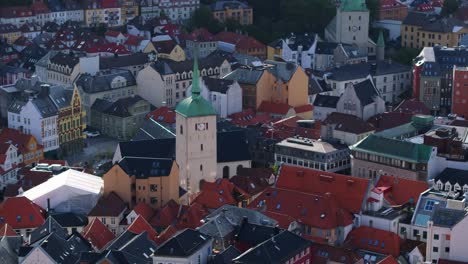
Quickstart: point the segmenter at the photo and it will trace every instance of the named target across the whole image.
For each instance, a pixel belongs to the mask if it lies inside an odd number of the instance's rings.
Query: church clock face
[[[208,127],[206,123],[197,123],[196,126],[196,130],[199,131],[203,131],[207,129],[207,127]]]
[[[358,26],[353,26],[352,28],[353,32],[356,32],[358,28],[356,27]]]

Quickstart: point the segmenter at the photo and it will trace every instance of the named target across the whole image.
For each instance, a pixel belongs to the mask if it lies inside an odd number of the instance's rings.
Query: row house
[[[159,107],[165,104],[169,107],[174,107],[181,101],[187,97],[187,89],[192,83],[193,67],[193,60],[180,61],[180,62],[165,60],[159,60],[148,65],[137,75],[138,90],[138,94],[155,106]],[[228,61],[222,57],[213,55],[199,60],[199,74],[203,77],[210,77],[219,78],[224,76],[231,72],[231,67]]]
[[[104,182],[104,195],[108,195],[114,191],[131,209],[138,203],[142,202],[147,204],[153,209],[162,208],[169,200],[179,201],[179,189],[178,185],[179,179],[179,169],[177,164],[172,159],[146,158],[142,158],[124,157],[119,161],[103,176]]]
[[[202,79],[200,84],[201,94],[207,101],[209,101],[217,113],[219,117],[226,118],[232,114],[237,113],[242,111],[242,90],[239,84],[235,81],[207,77]],[[187,89],[187,96],[191,96],[191,92],[192,86]]]
[[[90,224],[96,222],[94,221],[99,221],[98,225],[103,225],[106,227],[107,231],[111,231],[114,236],[121,234],[120,225],[121,222],[124,218],[124,213],[128,210],[128,205],[115,192],[106,193],[100,197],[96,204],[93,208],[88,214],[88,221]],[[97,247],[101,247],[106,246],[99,243],[95,243],[93,246]],[[94,242],[98,242],[93,239],[90,239]]]
[[[372,63],[368,62],[366,63],[350,64],[341,66],[332,70],[325,74],[324,78],[327,84],[333,89],[332,91],[333,95],[339,96],[344,93],[344,90],[348,82],[357,83],[361,82],[367,79],[372,79],[373,83],[383,100],[391,104],[397,104],[400,100],[400,95],[406,92],[410,89],[412,82],[411,75],[411,67],[406,66],[392,61],[378,61]]]
[[[94,75],[87,73],[80,74],[77,78],[74,84],[79,91],[83,107],[87,114],[86,124],[91,125],[92,115],[91,107],[97,99],[103,99],[111,102],[115,102],[119,99],[128,97],[136,94],[137,90],[136,82],[134,77],[130,71],[122,69],[109,69],[107,70],[103,70],[98,72]]]
[[[395,0],[387,0],[379,2],[378,11],[378,20],[392,20],[403,21],[406,17],[408,14],[408,6],[405,5]]]
[[[214,35],[209,32],[206,28],[200,28],[194,30],[188,34],[180,36],[185,42],[185,51],[187,58],[193,58],[197,55],[197,58],[203,58],[209,55],[218,49],[218,42]]]
[[[19,27],[25,23],[30,22],[36,21],[36,17],[32,9],[31,9],[27,6],[13,6],[11,7],[6,7],[0,8],[0,23],[5,24],[11,24],[17,27]]]
[[[3,43],[3,41],[4,41],[10,45],[14,43],[22,34],[18,27],[12,24],[8,23],[4,23],[0,24],[0,37]]]
[[[49,0],[48,2],[49,14],[43,14],[48,16],[48,21],[56,23],[60,25],[64,24],[67,21],[84,22],[84,11],[82,7],[78,1],[72,0],[63,1],[55,0]]]
[[[64,154],[73,151],[78,151],[82,149],[84,136],[83,133],[84,126],[83,125],[85,114],[81,105],[81,100],[77,91],[66,89],[61,86],[51,86],[47,84],[42,84],[38,87],[39,84],[32,88],[36,90],[25,90],[22,95],[15,99],[8,109],[8,127],[20,130],[27,134],[31,134],[35,136],[40,143],[44,146],[44,151],[56,150],[60,148],[59,153]]]
[[[305,238],[331,245],[341,245],[353,227],[355,215],[360,213],[365,203],[369,181],[364,179],[295,166],[283,165],[280,169],[276,187],[268,188],[250,204],[249,208],[255,209],[278,221],[281,228],[285,228],[300,235]]]
[[[435,47],[425,47],[416,59],[413,68],[413,97],[424,103],[434,114],[438,113],[447,114],[451,112],[452,108],[459,111],[460,107],[466,103],[464,88],[464,80],[466,75],[463,71],[463,67],[468,66],[468,49],[463,47],[458,47],[450,48],[437,46]]]
[[[16,156],[20,158],[20,162],[27,166],[35,164],[44,159],[44,149],[42,145],[38,143],[38,142],[34,136],[30,134],[25,134],[17,129],[4,128],[0,134],[0,142],[14,145],[17,149],[18,155]]]
[[[97,26],[101,24],[104,24],[108,26],[113,27],[122,25],[122,10],[120,5],[118,1],[114,0],[109,1],[99,0],[92,0],[94,1],[89,1],[88,5],[84,8],[84,21],[86,26]]]
[[[440,18],[436,15],[430,15],[418,12],[410,12],[403,21],[401,25],[401,43],[402,47],[415,48],[433,47],[438,46],[455,47],[461,45],[460,41],[465,34],[468,33],[468,27],[461,21],[453,17],[448,17]]]
[[[22,36],[28,38],[26,39],[32,40],[39,35],[42,31],[42,29],[40,25],[36,23],[32,22],[33,23],[26,23],[22,25],[19,29],[21,32]]]
[[[21,160],[21,156],[18,150],[18,148],[11,143],[2,142],[0,145],[0,188],[3,189],[9,184],[15,184],[17,181],[17,169],[20,164]]]
[[[215,37],[218,41],[218,47],[229,46],[233,46],[235,51],[241,54],[245,54],[262,59],[265,59],[267,56],[267,49],[266,45],[262,43],[253,37],[235,33],[227,31],[219,32]]]
[[[349,170],[351,166],[348,146],[337,143],[331,143],[323,141],[315,140],[299,137],[294,137],[292,138],[288,138],[280,142],[275,145],[275,156],[276,164],[287,164],[301,167],[312,168],[318,170],[332,172],[337,172]]]
[[[292,32],[291,35],[285,38],[278,39],[267,45],[267,58],[270,60],[274,60],[278,57],[286,61],[290,61],[295,63],[301,66],[302,68],[307,69],[313,68],[314,60],[314,55],[316,51],[318,38],[318,34],[310,34],[306,33],[301,35],[296,35]]]
[[[175,23],[180,24],[190,19],[195,10],[199,8],[200,4],[200,0],[159,0],[159,6],[160,10],[166,15],[168,19]]]
[[[263,66],[252,68],[238,68],[223,78],[226,79],[235,80],[239,83],[243,91],[243,109],[247,108],[258,109],[263,101],[285,104],[294,107],[299,107],[308,105],[308,85],[309,79],[304,71],[301,67],[290,62],[279,62],[266,60]]]
[[[51,56],[48,63],[46,72],[47,76],[39,76],[40,80],[45,81],[49,83],[70,86],[74,83],[73,82],[79,73],[79,65],[80,59],[72,54],[67,54],[59,52],[53,56]]]
[[[335,112],[331,112],[321,124],[321,138],[325,140],[333,140],[338,141],[342,144],[353,145],[365,138],[369,135],[375,133],[375,128],[366,122],[359,118],[353,115],[346,114]]]
[[[210,7],[214,18],[223,24],[227,20],[233,20],[237,21],[241,25],[251,25],[253,22],[253,8],[244,2],[233,0],[227,1],[217,1],[213,3]]]
[[[150,54],[141,53],[137,53],[124,56],[117,56],[99,57],[99,70],[109,70],[113,68],[117,68],[127,70],[131,72],[135,77],[138,76],[140,70],[142,70],[145,66],[148,63],[155,59],[154,55]]]
[[[186,60],[186,57],[185,52],[179,44],[177,44],[172,38],[168,40],[157,41],[153,41],[153,45],[156,50],[158,58],[176,61],[180,62]]]

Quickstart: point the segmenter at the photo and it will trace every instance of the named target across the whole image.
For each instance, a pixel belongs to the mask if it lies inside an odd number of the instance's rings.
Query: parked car
[[[92,138],[100,136],[100,132],[98,131],[85,131],[84,133],[88,138]]]

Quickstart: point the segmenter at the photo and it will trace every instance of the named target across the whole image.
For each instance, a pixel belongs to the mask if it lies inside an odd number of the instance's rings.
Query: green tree
[[[420,52],[420,50],[419,49],[411,48],[400,48],[392,58],[393,60],[402,64],[408,65],[412,65],[413,59],[417,57]]]
[[[450,15],[454,13],[458,10],[459,5],[458,0],[445,0],[442,9],[441,14],[442,16],[446,16]]]
[[[214,18],[210,8],[208,6],[202,5],[201,7],[196,10],[193,14],[189,24],[189,29],[199,28],[202,27],[207,29],[212,33],[216,33],[222,30],[222,25],[215,19]]]
[[[378,10],[380,2],[379,0],[366,0],[366,5],[369,10],[370,20],[372,22],[377,20],[378,18]]]

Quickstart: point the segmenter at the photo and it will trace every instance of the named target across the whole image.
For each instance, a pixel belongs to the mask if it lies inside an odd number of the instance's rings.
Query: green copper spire
[[[381,30],[379,34],[378,39],[376,45],[378,47],[385,47],[384,37],[383,35],[383,31]]]
[[[340,7],[341,11],[348,12],[359,11],[361,12],[368,11],[364,0],[342,0]]]
[[[192,88],[192,90],[191,88],[192,96],[192,97],[196,98],[200,97],[200,93],[199,80],[198,59],[198,58],[197,54],[198,50],[196,47],[195,52],[193,68]]]
[[[199,75],[198,64],[197,51],[197,47],[196,45],[195,53],[193,69],[192,78],[192,83],[191,96],[185,99],[178,104],[175,111],[185,117],[195,117],[216,115],[216,111],[212,107],[211,103],[201,96],[200,84]]]

